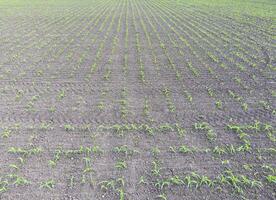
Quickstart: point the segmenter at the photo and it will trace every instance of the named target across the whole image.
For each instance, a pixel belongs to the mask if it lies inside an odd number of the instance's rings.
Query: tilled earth
[[[275,47],[272,20],[250,16],[240,17],[180,1],[135,0],[29,1],[13,1],[0,1],[0,153],[0,199],[45,200],[127,199],[132,200],[161,199],[165,200],[202,199],[275,199],[276,171],[275,99],[276,95],[275,78]]]

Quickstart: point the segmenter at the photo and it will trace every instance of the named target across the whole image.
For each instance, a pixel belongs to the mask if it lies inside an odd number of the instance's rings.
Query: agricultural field
[[[0,0],[0,200],[188,200],[271,200],[276,199],[276,48],[275,38],[276,1],[270,0],[75,0]]]

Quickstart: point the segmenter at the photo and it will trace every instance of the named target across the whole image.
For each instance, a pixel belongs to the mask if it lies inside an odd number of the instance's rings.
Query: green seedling
[[[152,147],[151,151],[154,157],[155,157],[161,152],[159,148],[157,147]]]
[[[72,131],[74,130],[74,127],[73,126],[69,124],[65,124],[64,127],[65,131],[69,131],[67,132]]]
[[[60,91],[57,98],[59,99],[57,100],[62,100],[65,96],[65,91],[63,90],[61,91]]]
[[[23,177],[21,177],[16,175],[12,178],[16,178],[15,179],[13,183],[15,186],[27,185],[30,184],[30,181],[29,181]]]
[[[219,99],[219,101],[216,101],[215,104],[218,109],[222,109],[222,103]]]
[[[267,177],[266,175],[266,180],[270,183],[276,184],[276,176],[274,175],[268,175]]]
[[[139,179],[139,180],[138,184],[141,185],[139,184],[147,185],[149,183],[147,182],[146,181],[144,176],[141,176]]]
[[[12,132],[12,131],[8,129],[4,129],[1,134],[2,137],[4,138],[8,138]]]
[[[44,181],[40,183],[40,188],[53,189],[55,185],[55,181],[53,179],[49,179],[49,180]]]
[[[185,154],[188,153],[192,153],[192,150],[186,146],[184,145],[183,145],[179,147],[178,152],[181,153]]]
[[[152,170],[151,170],[154,176],[160,176],[160,171],[161,169],[157,161],[153,161],[152,164]]]
[[[164,200],[167,200],[167,196],[163,193],[163,194],[158,195],[156,198]]]
[[[127,163],[124,161],[117,161],[115,165],[116,168],[122,170],[127,168]]]

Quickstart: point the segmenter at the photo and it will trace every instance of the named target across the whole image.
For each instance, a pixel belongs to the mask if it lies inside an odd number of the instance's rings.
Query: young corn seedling
[[[57,149],[56,151],[55,149],[55,154],[53,159],[51,160],[49,160],[48,165],[53,168],[57,165],[57,161],[60,160],[60,157],[62,153],[62,150],[61,149]]]
[[[128,156],[130,156],[134,154],[135,153],[139,153],[138,151],[130,149],[127,145],[121,145],[123,146],[119,146],[115,147],[113,151],[116,153],[121,154],[122,154],[127,157]]]
[[[102,101],[101,101],[97,104],[97,108],[102,111],[102,110],[106,109],[104,108],[106,107],[104,102]]]
[[[207,91],[210,97],[214,97],[215,96],[214,92],[211,88],[207,88]]]
[[[112,70],[108,69],[105,71],[104,78],[106,81],[110,79],[111,71]]]
[[[174,185],[183,185],[184,183],[184,181],[178,176],[176,175],[170,178],[169,179],[170,183]]]
[[[166,133],[167,132],[173,132],[174,130],[174,126],[171,125],[167,123],[166,124],[162,124],[158,127],[159,131]]]
[[[125,88],[123,88],[121,94],[121,99],[119,100],[120,106],[120,110],[121,116],[122,118],[126,118],[126,117],[129,112],[128,108],[127,93],[127,89]]]
[[[156,184],[155,182],[155,187],[160,188],[158,189],[162,190],[166,187],[169,187],[170,185],[170,181],[165,179],[161,179],[163,180],[157,180]]]
[[[9,153],[18,154],[23,156],[27,156],[34,155],[38,154],[42,152],[42,148],[38,147],[34,147],[29,149],[25,149],[18,147],[10,147],[8,150]]]
[[[64,126],[64,130],[68,132],[71,131],[73,131],[75,129],[73,125],[69,124],[65,124]]]
[[[139,179],[139,180],[138,184],[141,185],[141,184],[146,185],[150,184],[146,181],[144,176],[141,176]]]
[[[54,113],[56,111],[56,107],[55,106],[51,106],[49,109],[49,112]]]
[[[55,181],[53,179],[49,179],[49,180],[44,181],[40,183],[40,188],[53,189],[55,185]]]
[[[39,127],[40,129],[46,131],[46,130],[50,130],[51,128],[51,124],[50,123],[42,122]]]
[[[14,179],[13,184],[13,185],[17,186],[26,185],[30,184],[30,181],[29,181],[23,177],[16,175],[12,175],[12,177],[10,178]]]
[[[175,125],[175,129],[176,129],[179,136],[182,137],[183,137],[186,132],[185,128],[181,127],[177,122]]]
[[[184,178],[184,181],[188,188],[195,187],[193,186],[197,187],[198,185],[199,184],[197,180],[194,180],[194,176],[188,175],[187,174]]]
[[[266,170],[265,174],[266,173],[269,173],[276,174],[276,168],[271,166],[272,165],[267,164],[263,164],[262,167],[262,168]]]
[[[175,153],[176,153],[176,147],[172,146],[170,146],[169,149],[170,152]]]
[[[160,171],[161,169],[158,162],[157,161],[153,161],[152,164],[152,170],[151,170],[153,175],[156,176],[160,176]]]
[[[147,98],[144,99],[144,104],[143,113],[145,116],[149,116],[149,109],[150,111],[149,103]]]
[[[123,189],[121,188],[116,190],[119,192],[119,200],[124,200],[125,198],[125,193]]]
[[[3,178],[4,177],[0,177],[0,194],[7,191],[8,190],[8,186],[9,184],[8,180]]]
[[[152,147],[151,151],[154,157],[159,156],[157,155],[161,152],[159,148],[157,147]]]
[[[193,76],[198,77],[199,75],[199,73],[197,69],[193,66],[191,62],[189,62],[188,61],[187,66],[192,73]]]
[[[19,168],[16,164],[10,164],[9,167],[17,171]]]
[[[248,111],[248,104],[246,103],[242,103],[242,108],[244,111]]]
[[[74,176],[71,176],[70,179],[69,187],[72,188],[74,187],[74,178],[75,180]]]
[[[115,165],[116,168],[120,170],[126,169],[127,168],[127,164],[126,161],[117,161]]]
[[[200,183],[199,184],[200,186],[205,185],[209,186],[210,187],[214,186],[214,184],[215,184],[213,180],[212,180],[207,176],[202,175],[200,178]]]
[[[209,124],[205,122],[201,122],[203,123],[195,123],[194,126],[195,130],[202,130],[207,131],[206,136],[209,141],[212,142],[215,140],[216,140],[217,136],[217,135],[213,130]]]
[[[192,95],[186,90],[183,92],[186,97],[191,104],[193,100],[193,99]]]
[[[16,93],[15,100],[18,101],[23,97],[24,91],[22,90],[16,90]]]
[[[1,134],[2,138],[7,138],[11,135],[12,131],[9,129],[5,128],[2,132]]]
[[[163,91],[163,95],[165,96],[167,103],[167,105],[169,109],[169,111],[173,113],[173,111],[174,113],[176,109],[174,104],[172,100],[172,97],[171,93],[168,88],[164,88]]]
[[[216,107],[221,110],[222,108],[222,102],[219,100],[215,102]]]
[[[58,100],[62,100],[65,96],[65,91],[63,90],[61,90],[58,95],[57,98]]]
[[[115,180],[106,180],[108,181],[103,181],[98,184],[99,185],[100,185],[101,190],[108,191],[108,189],[112,188],[110,189],[115,190],[115,186],[116,184]]]
[[[112,179],[99,182],[98,185],[100,186],[101,190],[106,191],[108,191],[110,188],[112,191],[116,191],[116,190],[124,187],[125,183],[125,181],[123,177],[119,177],[121,178],[117,178],[116,180]]]
[[[276,184],[276,175],[268,175],[267,174],[266,179],[268,182],[269,183],[271,183]]]
[[[163,200],[167,200],[167,196],[163,193],[163,194],[158,195],[156,198]]]
[[[212,152],[215,154],[222,155],[226,153],[226,152],[225,148],[217,146],[215,147],[214,148]]]
[[[143,131],[149,135],[152,135],[150,136],[154,135],[155,130],[154,129],[154,128],[146,124],[141,124],[141,126],[139,126],[139,129]]]
[[[91,166],[91,158],[87,157],[83,157],[83,160],[85,164],[84,163],[85,167],[83,171],[83,174],[85,174],[93,172],[93,170]]]
[[[183,145],[179,147],[178,152],[181,153],[185,154],[188,153],[192,153],[192,150],[186,146],[184,145]]]

